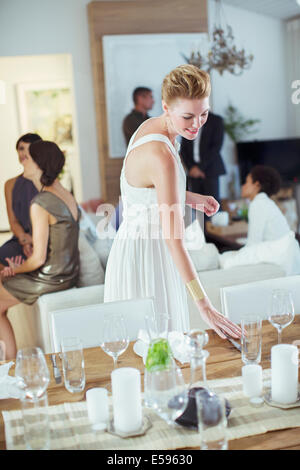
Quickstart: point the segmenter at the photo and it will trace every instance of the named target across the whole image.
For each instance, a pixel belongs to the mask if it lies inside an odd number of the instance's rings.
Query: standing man
[[[123,131],[127,146],[128,145],[131,137],[139,126],[146,120],[149,119],[148,111],[150,111],[154,104],[154,100],[152,90],[146,87],[139,87],[134,90],[133,95],[134,109],[124,118],[123,123]]]
[[[224,134],[224,125],[223,118],[210,112],[207,120],[203,127],[199,129],[198,135],[195,140],[189,140],[182,137],[181,148],[181,157],[188,171],[187,177],[188,189],[193,192],[205,195],[211,195],[220,203],[219,188],[219,176],[226,173],[225,167],[220,153],[223,142]]]

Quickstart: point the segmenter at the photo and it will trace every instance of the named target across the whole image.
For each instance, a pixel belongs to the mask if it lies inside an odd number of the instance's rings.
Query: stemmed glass
[[[41,397],[47,388],[50,380],[50,376],[45,357],[41,349],[37,347],[29,348],[20,349],[17,353],[16,362],[15,375],[19,380],[19,385],[23,388],[25,388],[26,395],[34,401]]]
[[[119,314],[114,314],[105,317],[104,322],[103,331],[101,337],[100,345],[104,352],[113,358],[114,364],[114,370],[117,366],[117,361],[119,356],[125,352],[129,344],[129,338],[125,322],[123,316]]]
[[[268,318],[270,323],[277,329],[278,333],[278,344],[282,343],[281,342],[282,330],[286,327],[291,324],[294,319],[295,314],[294,311],[294,306],[291,294],[288,290],[282,289],[276,289],[272,291],[270,312]]]

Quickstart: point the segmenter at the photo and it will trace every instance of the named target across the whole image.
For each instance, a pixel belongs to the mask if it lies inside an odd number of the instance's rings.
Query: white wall
[[[67,53],[72,54],[76,106],[77,110],[78,132],[83,190],[83,200],[101,195],[98,160],[95,115],[86,6],[90,0],[0,0],[0,56]],[[226,73],[221,77],[213,75],[214,111],[222,114],[230,99],[246,117],[263,119],[259,132],[255,137],[261,139],[278,138],[287,136],[287,82],[285,76],[285,58],[283,25],[281,21],[230,6],[223,5],[228,20],[233,27],[238,45],[245,46],[246,50],[254,54],[255,59],[251,70],[246,72],[240,77],[233,77]],[[223,154],[227,168],[231,171],[234,164],[232,145],[226,138]],[[221,196],[226,197],[228,176],[221,178]],[[214,1],[209,0],[210,23],[213,23]]]
[[[285,26],[282,21],[225,4],[223,6],[226,18],[232,27],[238,49],[245,48],[246,52],[254,54],[254,60],[252,66],[240,76],[234,76],[226,72],[221,76],[216,72],[212,72],[213,102],[213,110],[222,116],[230,101],[247,118],[261,119],[261,123],[257,127],[259,131],[243,140],[284,138],[289,136],[289,132],[287,120],[287,110],[289,95],[289,85],[286,74]],[[234,166],[236,159],[233,145],[230,139],[226,137],[223,149],[223,157],[229,173],[236,170]],[[209,27],[212,28],[214,22],[215,4],[214,0],[209,0]],[[230,174],[221,178],[221,196],[226,197],[227,185]]]
[[[82,178],[82,200],[101,196],[96,130],[94,100],[91,67],[87,12],[86,4],[91,0],[0,0],[0,57],[7,56],[58,54],[72,54],[74,88],[78,130],[78,138],[80,154],[80,166]]]
[[[300,55],[299,51],[300,39],[300,18],[298,18],[287,22],[286,27],[287,64],[289,90],[288,109],[288,122],[290,135],[300,137]]]

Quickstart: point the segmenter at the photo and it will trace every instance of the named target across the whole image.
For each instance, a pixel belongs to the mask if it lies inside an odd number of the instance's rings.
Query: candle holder
[[[271,350],[271,400],[279,405],[291,405],[295,404],[299,401],[298,380],[298,350],[295,345],[285,344],[278,344],[280,345],[273,346]]]
[[[282,409],[288,409],[300,407],[300,393],[298,393],[298,396],[296,402],[288,404],[284,404],[273,401],[272,398],[271,389],[266,392],[264,396],[265,397],[263,397],[266,404],[270,406]]]
[[[145,435],[152,426],[152,423],[149,417],[145,415],[142,420],[142,425],[140,429],[136,431],[127,433],[119,431],[116,430],[114,424],[114,419],[109,420],[108,426],[107,428],[107,432],[113,435],[123,438],[136,437],[140,436]]]

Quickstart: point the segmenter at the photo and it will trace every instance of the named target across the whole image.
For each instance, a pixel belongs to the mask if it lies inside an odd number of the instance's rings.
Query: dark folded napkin
[[[205,423],[209,425],[217,424],[220,420],[220,410],[217,405],[218,396],[214,393],[202,387],[194,387],[189,390],[188,397],[189,397],[187,406],[185,410],[181,416],[176,419],[176,423],[184,426],[197,429],[198,425],[196,399],[195,395],[197,391],[202,391],[204,402],[206,398],[210,398],[204,407],[203,412],[203,418]],[[231,406],[227,400],[225,400],[226,408],[226,417],[228,418],[230,414],[231,410]],[[173,407],[176,408],[176,397],[169,402],[169,407]],[[213,397],[216,397],[216,401],[210,399]]]

